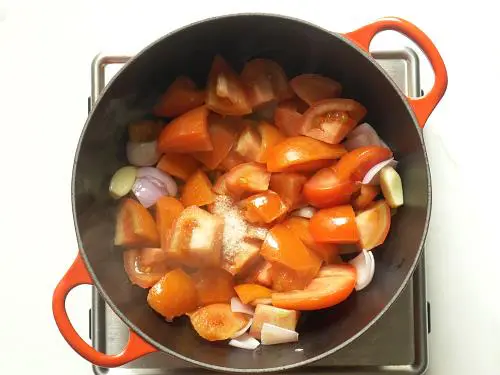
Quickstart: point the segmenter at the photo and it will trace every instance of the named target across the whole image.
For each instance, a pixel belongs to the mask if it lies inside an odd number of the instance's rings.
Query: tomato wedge
[[[317,74],[303,74],[294,78],[290,81],[290,85],[297,96],[310,105],[312,105],[317,102],[326,99],[331,99],[340,97],[342,91],[342,87],[339,83],[328,77]]]
[[[355,215],[352,206],[348,205],[343,205],[321,210],[314,214],[310,221],[310,233],[315,241],[323,243],[354,243],[358,242],[360,238],[356,224]]]
[[[301,135],[301,131],[303,122],[303,116],[295,109],[289,106],[281,104],[275,109],[274,116],[274,122],[277,127],[287,136],[292,137]]]
[[[272,304],[277,307],[296,310],[315,310],[327,308],[335,305],[347,299],[354,289],[356,282],[356,270],[352,265],[346,264],[340,264],[338,265],[330,265],[330,276],[317,278],[313,279],[309,285],[303,290],[299,290],[272,294]]]
[[[194,82],[189,78],[184,76],[180,76],[169,86],[164,94],[160,97],[153,110],[154,115],[162,117],[176,117],[204,104],[206,95],[205,90],[199,90]]]
[[[234,287],[234,291],[235,290],[240,300],[245,304],[247,304],[258,298],[267,298],[271,296],[272,292],[271,290],[263,286],[256,284],[241,284]]]
[[[247,315],[242,313],[233,313],[229,304],[218,303],[203,307],[190,314],[191,323],[196,332],[203,338],[209,341],[225,340],[230,338],[247,324],[249,319]]]
[[[233,287],[233,278],[231,274],[224,270],[219,268],[205,268],[199,270],[195,273],[192,276],[194,282],[198,293],[198,300],[200,305],[203,306],[215,303],[227,303],[235,295]]]
[[[235,146],[234,151],[242,157],[244,161],[254,162],[258,161],[259,156],[261,147],[261,138],[255,127],[251,125],[247,125],[241,133]]]
[[[161,279],[168,269],[167,265],[165,262],[165,254],[162,249],[154,248],[145,248],[143,249],[134,249],[126,250],[123,254],[124,268],[131,282],[131,283],[143,288],[148,288],[152,286]],[[160,254],[159,261],[146,263],[142,260],[143,254],[151,258],[155,257],[155,252]]]
[[[392,151],[386,147],[376,146],[366,146],[357,148],[343,155],[334,167],[337,175],[340,179],[350,179],[354,181],[361,181],[368,171],[377,164],[392,157],[393,155]]]
[[[251,104],[246,92],[245,86],[236,73],[224,59],[220,55],[216,55],[213,61],[210,73],[209,74],[207,88],[208,89],[206,103],[211,110],[222,115],[232,115],[236,116],[249,114],[252,110]]]
[[[346,204],[350,202],[352,194],[360,188],[359,184],[349,179],[341,179],[335,171],[331,168],[323,168],[317,172],[305,183],[303,191],[304,196],[308,203],[316,207],[323,208],[339,205]]]
[[[238,165],[229,171],[226,175],[225,182],[227,190],[234,196],[241,196],[244,192],[253,193],[262,192],[268,189],[271,174],[266,169],[263,165],[251,162]]]
[[[359,103],[351,99],[330,99],[319,101],[309,108],[304,114],[302,128],[301,130],[302,134],[322,141],[331,144],[336,144],[341,142],[344,138],[366,114],[366,108]]]
[[[285,73],[278,63],[268,59],[258,58],[246,63],[241,74],[241,79],[248,87],[249,96],[253,107],[256,107],[274,100],[283,100],[291,97],[293,94],[288,84],[288,80]]]
[[[271,190],[264,191],[265,192],[248,197],[242,202],[245,217],[250,223],[259,224],[268,224],[278,219],[287,212],[287,207],[278,194]]]
[[[291,172],[287,173],[273,173],[270,180],[270,189],[276,192],[280,196],[282,200],[287,206],[289,210],[295,209],[302,201],[302,193],[304,185],[307,181],[307,177],[298,173]]]
[[[214,202],[215,198],[211,183],[206,174],[200,169],[199,169],[189,177],[184,186],[182,190],[181,199],[182,204],[186,207],[195,205],[198,206],[202,206],[210,204]]]
[[[380,192],[380,187],[373,185],[362,185],[360,190],[360,194],[353,200],[352,204],[353,208],[357,210],[361,210],[367,208],[373,201]]]
[[[214,149],[209,135],[207,121],[208,109],[204,106],[194,109],[172,120],[162,131],[158,139],[158,149],[159,153],[170,152],[189,153],[199,151],[209,151]]]
[[[166,152],[161,158],[158,163],[156,167],[164,172],[180,179],[184,181],[197,170],[200,165],[198,161],[188,154],[174,153],[170,152]]]
[[[316,275],[318,271],[314,269],[306,271],[297,271],[289,268],[278,263],[274,263],[271,269],[272,289],[276,292],[284,292],[294,290],[304,289],[312,280]]]
[[[267,287],[271,287],[272,283],[271,273],[272,265],[271,263],[261,258],[261,259],[257,260],[256,264],[249,269],[247,274],[244,278],[244,282],[254,284],[256,283]]]
[[[257,127],[257,130],[260,136],[260,147],[258,156],[256,161],[260,163],[266,163],[269,157],[270,152],[273,147],[284,140],[285,140],[285,136],[274,126],[266,122],[260,122]]]
[[[114,244],[117,246],[134,247],[155,247],[159,245],[160,241],[155,221],[147,209],[138,202],[128,198],[123,201],[118,211],[115,232]]]
[[[290,172],[309,171],[318,169],[330,161],[339,158],[346,153],[346,149],[341,145],[330,145],[308,137],[300,136],[288,138],[279,143],[270,150],[267,163],[267,167],[270,172]]]
[[[246,161],[240,154],[235,151],[234,146],[233,148],[228,154],[221,162],[219,165],[218,169],[222,170],[223,171],[228,171],[235,167],[236,166],[245,163]]]
[[[170,239],[170,235],[172,228],[174,222],[180,215],[184,208],[183,204],[180,201],[173,197],[162,196],[157,200],[156,205],[156,223],[161,242],[162,248],[165,248]]]
[[[370,250],[383,243],[388,235],[391,223],[391,212],[389,207],[385,200],[378,201],[372,206],[358,214],[355,220],[359,233],[360,237],[359,239],[361,247],[366,250]]]

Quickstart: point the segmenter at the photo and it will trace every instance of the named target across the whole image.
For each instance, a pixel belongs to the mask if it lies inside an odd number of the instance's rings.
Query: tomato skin
[[[205,91],[197,89],[195,83],[188,77],[180,76],[169,86],[165,92],[159,99],[154,108],[153,112],[156,116],[165,117],[174,117],[178,116],[204,104],[206,95]]]
[[[352,265],[346,264],[329,265],[329,277],[320,277],[313,279],[305,289],[279,293],[273,293],[271,297],[273,306],[287,309],[303,311],[323,309],[333,306],[347,299],[354,289],[356,282],[356,270]]]
[[[350,203],[352,194],[360,188],[359,184],[348,179],[342,180],[332,168],[325,168],[320,170],[305,183],[303,192],[304,196],[308,203],[316,207],[323,208]]]
[[[386,147],[376,146],[365,146],[363,147],[357,148],[343,155],[338,162],[333,168],[341,180],[342,179],[349,179],[353,181],[361,181],[370,169],[377,164],[392,157],[393,155],[392,151]]]
[[[245,86],[236,73],[224,59],[220,55],[216,55],[213,61],[207,84],[207,97],[206,101],[207,107],[213,111],[222,115],[232,115],[236,116],[250,114],[252,110],[249,99],[247,95]]]
[[[357,215],[355,220],[360,236],[360,245],[362,249],[370,250],[382,244],[385,240],[389,231],[391,223],[391,210],[385,200],[380,200],[375,203]]]
[[[311,74],[307,73],[295,77],[290,81],[290,85],[296,95],[309,105],[312,105],[317,102],[326,99],[338,98],[341,94],[342,90],[342,86],[337,82],[330,78],[317,74]]]
[[[314,240],[321,243],[355,243],[359,241],[359,234],[355,219],[355,215],[352,206],[348,205],[343,205],[317,211],[310,220],[310,232]]]

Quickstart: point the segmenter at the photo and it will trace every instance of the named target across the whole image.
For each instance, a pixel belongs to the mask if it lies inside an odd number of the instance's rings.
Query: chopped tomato
[[[162,248],[165,248],[170,239],[171,230],[175,221],[180,215],[184,208],[183,204],[180,201],[173,197],[162,196],[157,200],[156,205],[156,223],[161,242]]]
[[[237,166],[238,165],[245,163],[246,161],[240,154],[236,152],[234,148],[228,153],[228,154],[221,162],[219,165],[219,169],[220,169],[224,171],[228,171]]]
[[[278,293],[272,293],[272,304],[277,307],[296,310],[315,310],[327,308],[335,305],[347,299],[354,289],[357,277],[356,270],[352,265],[345,264],[339,265],[331,265],[331,276],[316,278],[303,290]]]
[[[194,205],[198,206],[202,206],[207,205],[213,203],[215,196],[212,190],[212,186],[210,181],[205,173],[200,169],[199,169],[189,177],[184,186],[182,190],[181,201],[184,205],[186,207]]]
[[[193,327],[198,334],[203,338],[209,341],[225,340],[230,338],[248,323],[249,317],[242,313],[233,313],[229,304],[222,303],[218,303],[203,307],[190,314],[190,320]]]
[[[282,200],[287,206],[289,210],[295,209],[302,201],[302,191],[307,179],[304,175],[297,173],[291,172],[285,173],[272,173],[270,181],[270,189],[276,192],[280,196]]]
[[[211,122],[208,131],[209,131],[211,142],[213,146],[213,150],[209,151],[199,152],[194,153],[193,156],[202,163],[209,169],[212,170],[218,167],[221,162],[226,158],[235,143],[237,137],[237,133],[235,129],[221,122]]]
[[[157,139],[162,130],[163,126],[161,122],[156,120],[145,120],[137,122],[131,123],[128,128],[129,141],[134,142],[149,142],[153,141]]]
[[[391,215],[390,208],[385,200],[379,200],[372,206],[358,214],[355,220],[359,233],[359,239],[362,249],[366,250],[370,250],[383,243],[388,235],[391,223]]]
[[[312,105],[317,102],[326,99],[338,98],[340,95],[343,87],[337,82],[330,78],[317,74],[303,74],[298,76],[297,76],[290,81],[290,85],[296,95],[310,105]]]
[[[197,292],[193,281],[190,276],[185,273],[182,269],[178,268],[167,273],[150,289],[147,297],[147,301],[151,308],[169,320],[190,312],[196,309],[198,303]]]
[[[261,138],[255,127],[251,125],[247,125],[240,135],[237,143],[234,149],[245,161],[258,161],[261,145]]]
[[[338,99],[330,99],[319,101],[309,108],[304,114],[302,129],[302,134],[325,142],[331,144],[339,144],[344,138],[366,114],[366,109],[359,103],[351,99]]]
[[[234,291],[235,290],[239,298],[244,304],[248,304],[258,298],[269,298],[273,292],[271,290],[263,286],[256,284],[241,284],[234,287]]]
[[[246,92],[245,87],[236,73],[224,59],[219,54],[214,58],[208,80],[206,105],[213,111],[222,115],[233,115],[235,116],[248,114],[252,112],[251,104]]]
[[[232,248],[224,247],[224,252],[221,267],[233,275],[244,273],[259,259],[260,243],[256,241],[247,240],[243,240]]]
[[[322,260],[328,264],[334,262],[339,251],[336,245],[329,243],[320,243],[315,241],[312,236],[309,229],[310,220],[300,217],[290,217],[282,223],[299,237],[306,247],[315,252]]]
[[[349,179],[341,179],[335,171],[331,168],[324,168],[315,173],[304,185],[303,193],[306,200],[313,206],[322,208],[345,204],[349,203],[354,192],[358,191],[360,187],[358,183],[354,182]]]
[[[359,210],[365,209],[367,207],[372,203],[375,198],[380,192],[380,187],[373,185],[362,185],[360,191],[359,195],[353,200],[352,204],[354,209]]]
[[[317,257],[315,253],[311,251],[305,246],[297,235],[282,224],[277,224],[269,231],[264,242],[261,247],[261,255],[267,260],[274,264],[278,263],[289,268],[300,272],[317,274],[322,261]]]
[[[161,279],[168,269],[165,259],[163,250],[155,248],[153,249],[134,249],[126,250],[123,254],[124,268],[131,282],[131,283],[143,288],[148,288],[152,286]],[[149,261],[147,266],[142,260],[142,255],[147,251],[158,251],[163,258],[159,257],[162,261],[153,262]]]
[[[348,205],[344,205],[320,210],[310,219],[310,232],[314,240],[322,243],[326,242],[331,243],[356,243],[359,239],[359,235],[355,219],[355,215],[352,206]]]
[[[219,268],[205,268],[199,270],[195,273],[192,276],[194,282],[198,293],[198,300],[200,305],[203,306],[215,303],[227,303],[235,295],[233,287],[233,278],[231,274],[224,270]]]
[[[207,122],[208,110],[205,106],[201,106],[190,111],[172,120],[162,131],[158,139],[158,149],[160,153],[171,152],[187,153],[199,151],[208,151],[213,150],[213,147],[208,130]]]
[[[165,152],[163,156],[160,159],[156,167],[164,172],[180,179],[184,181],[197,170],[200,165],[198,161],[188,154],[175,153],[169,152]]]
[[[342,145],[330,145],[308,137],[300,136],[288,138],[276,145],[270,150],[267,163],[267,167],[270,172],[290,172],[309,171],[318,169],[318,165],[320,166],[324,165],[324,161],[329,161],[340,158],[346,151]]]
[[[153,112],[156,116],[171,117],[176,117],[204,104],[206,94],[204,90],[199,90],[194,82],[189,78],[184,76],[180,76],[168,87],[166,91],[159,99],[154,108]]]
[[[274,123],[285,135],[290,137],[299,136],[301,132],[303,121],[303,116],[295,109],[290,106],[284,104],[280,104],[275,110],[274,115]]]
[[[196,206],[190,206],[183,210],[173,226],[170,240],[165,249],[167,251],[169,259],[176,261],[191,267],[215,267],[220,266],[222,242],[222,237],[224,226],[224,222],[223,218],[212,214]]]
[[[244,280],[244,282],[249,283],[256,283],[270,288],[272,284],[271,273],[272,264],[264,259],[260,259],[249,271]]]
[[[287,212],[287,207],[278,194],[271,190],[266,191],[249,197],[243,201],[244,213],[245,217],[250,223],[261,224],[268,224],[278,219]]]
[[[269,156],[270,150],[277,144],[281,142],[285,139],[284,135],[274,126],[266,122],[260,122],[257,127],[258,132],[260,136],[260,146],[258,156],[256,161],[260,163],[266,163]]]
[[[368,171],[377,164],[392,157],[392,151],[386,147],[376,146],[365,146],[363,147],[357,148],[343,155],[334,167],[337,175],[342,179],[350,179],[354,181],[361,181]]]
[[[312,280],[317,274],[317,270],[300,271],[293,270],[289,268],[278,263],[275,263],[271,269],[272,287],[273,291],[282,292],[294,290],[301,290],[305,288]]]
[[[271,174],[266,169],[264,165],[251,162],[238,165],[229,171],[226,175],[226,187],[233,195],[238,196],[246,192],[251,193],[262,192],[268,189]]]
[[[128,198],[122,202],[117,215],[114,243],[116,246],[135,247],[154,247],[159,246],[160,240],[155,221],[147,209],[138,202],[132,199]]]

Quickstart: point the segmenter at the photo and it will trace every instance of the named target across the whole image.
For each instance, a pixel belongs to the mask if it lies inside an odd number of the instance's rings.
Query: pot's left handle
[[[68,294],[73,288],[79,285],[86,284],[92,285],[92,280],[80,255],[78,255],[72,265],[58,284],[54,291],[52,305],[54,318],[59,329],[62,335],[71,347],[79,354],[90,362],[101,367],[117,367],[150,353],[157,351],[157,349],[146,342],[130,329],[129,340],[125,347],[121,353],[114,355],[110,355],[99,352],[85,342],[76,331],[70,321],[65,306],[65,301]]]

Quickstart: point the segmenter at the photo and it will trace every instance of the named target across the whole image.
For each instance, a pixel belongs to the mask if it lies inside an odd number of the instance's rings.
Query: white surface
[[[162,2],[48,1],[13,0],[5,4],[0,1],[0,153],[3,168],[0,237],[3,253],[1,265],[3,307],[0,313],[0,374],[22,373],[83,375],[92,373],[90,365],[73,352],[60,335],[52,319],[51,298],[53,289],[74,258],[76,246],[70,203],[70,184],[73,155],[86,115],[86,99],[90,92],[89,65],[94,55],[101,50],[135,50],[174,28],[208,16],[245,11],[257,11],[289,14],[337,31],[348,31],[379,17],[393,15],[409,19],[428,33],[437,45],[448,67],[449,85],[447,94],[429,120],[424,132],[432,170],[433,210],[426,251],[429,298],[432,304],[431,360],[429,374],[498,374],[500,362],[500,307],[498,298],[500,249],[498,242],[498,178],[494,178],[498,168],[498,91],[499,83],[498,12],[485,1],[474,1],[466,6],[440,1],[405,2],[401,1],[327,2],[330,10],[316,2],[273,1],[229,2],[202,2],[203,8],[196,7],[193,2]],[[70,312],[78,329],[86,336],[90,292],[77,290],[70,298]],[[375,41],[378,48],[398,47],[404,39],[386,36]],[[423,74],[425,90],[433,81],[427,69]]]

